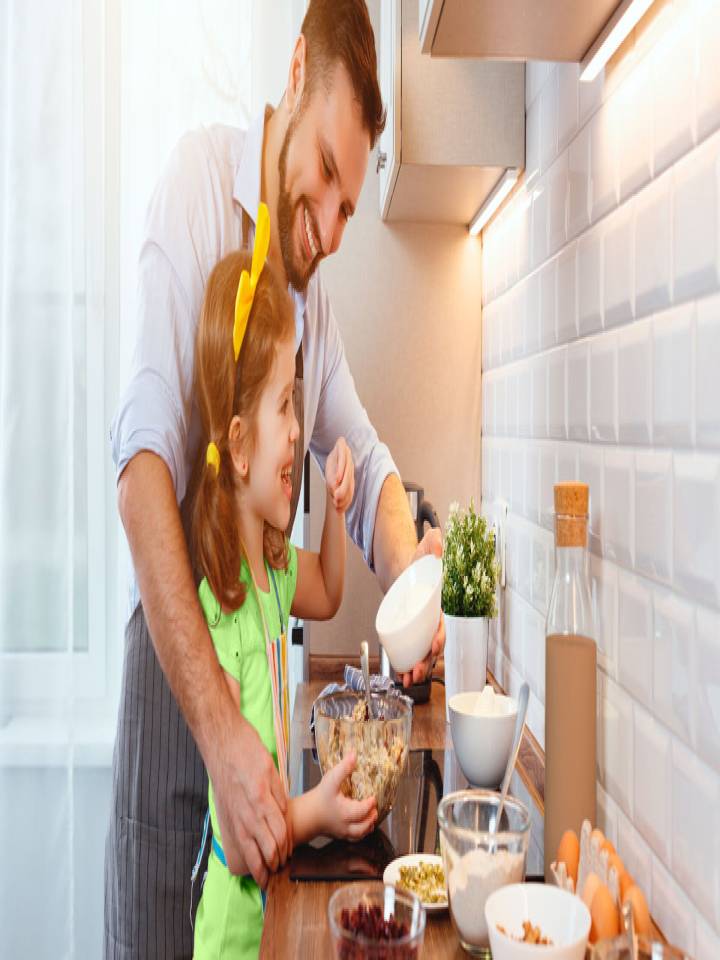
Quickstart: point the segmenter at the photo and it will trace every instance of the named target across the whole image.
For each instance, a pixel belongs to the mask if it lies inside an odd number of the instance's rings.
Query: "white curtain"
[[[106,433],[128,368],[135,332],[135,270],[146,204],[169,151],[183,132],[203,122],[242,124],[267,100],[275,103],[283,90],[290,49],[302,15],[303,0],[0,0],[0,855],[0,957],[98,957],[102,943],[104,838],[109,810],[111,757],[120,681],[129,560],[115,505],[115,477]]]

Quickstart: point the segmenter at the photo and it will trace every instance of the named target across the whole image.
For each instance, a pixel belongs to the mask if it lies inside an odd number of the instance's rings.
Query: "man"
[[[233,707],[199,606],[180,512],[197,452],[197,413],[192,400],[194,335],[205,283],[214,264],[229,251],[252,242],[258,200],[268,203],[271,221],[270,260],[283,271],[295,300],[297,348],[296,412],[302,429],[293,476],[295,504],[306,446],[322,466],[338,435],[347,437],[356,464],[356,493],[346,524],[385,590],[415,556],[442,549],[435,531],[418,546],[403,487],[388,450],[378,439],[357,396],[330,306],[316,269],[322,259],[337,250],[360,193],[371,149],[384,125],[373,34],[364,0],[312,0],[293,52],[285,95],[275,111],[268,110],[246,131],[217,126],[186,136],[178,145],[151,202],[139,266],[139,334],[132,377],[112,427],[113,453],[117,467],[119,508],[135,566],[134,612],[127,626],[122,693],[113,768],[113,808],[106,846],[105,957],[192,956],[190,875],[198,851],[207,799],[207,770],[213,780],[226,857],[232,872],[250,872],[262,886],[291,853],[286,801],[276,769],[258,737]],[[429,658],[412,670],[415,680],[422,679],[445,643],[441,623]]]

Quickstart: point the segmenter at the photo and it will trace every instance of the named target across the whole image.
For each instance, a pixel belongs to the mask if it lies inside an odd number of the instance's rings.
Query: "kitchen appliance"
[[[439,528],[440,524],[436,511],[430,502],[424,499],[424,488],[414,482],[405,482],[404,486],[408,499],[411,515],[415,524],[418,541],[423,538],[426,524],[433,528]],[[411,684],[409,688],[404,689],[404,693],[417,703],[423,703],[429,700],[431,688],[431,679],[429,675],[424,682]],[[380,650],[380,664],[381,674],[402,686],[402,681],[391,667],[389,660],[381,645]]]

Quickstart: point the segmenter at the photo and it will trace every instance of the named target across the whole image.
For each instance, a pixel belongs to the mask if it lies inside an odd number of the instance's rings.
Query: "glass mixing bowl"
[[[355,769],[343,786],[343,792],[357,800],[373,796],[377,799],[378,823],[390,812],[407,758],[410,740],[412,716],[412,703],[407,697],[400,695],[371,694],[372,717],[367,718],[365,695],[348,691],[329,694],[319,699],[315,707],[315,736],[317,753],[323,774],[336,765],[349,751],[354,750],[356,755]]]

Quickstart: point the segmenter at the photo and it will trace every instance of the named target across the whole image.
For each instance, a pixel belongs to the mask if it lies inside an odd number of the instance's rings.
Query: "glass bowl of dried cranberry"
[[[420,956],[425,931],[426,915],[420,899],[411,893],[381,882],[361,882],[348,884],[335,891],[329,902],[328,909],[329,920],[336,958],[340,960],[409,960],[415,960]]]

